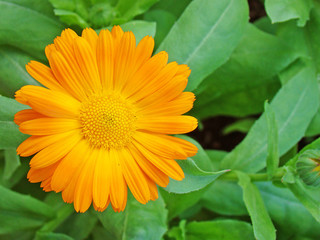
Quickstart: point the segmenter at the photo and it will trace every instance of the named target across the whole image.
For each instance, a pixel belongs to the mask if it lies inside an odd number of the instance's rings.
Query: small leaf
[[[42,202],[34,198],[17,193],[5,188],[0,185],[0,234],[9,233],[14,232],[19,230],[34,229],[39,227],[43,225],[43,223],[55,217],[55,213],[49,206]]]
[[[59,16],[61,21],[67,23],[69,26],[74,25],[80,26],[82,28],[86,28],[90,27],[88,23],[80,16],[76,13],[74,12],[61,9],[55,9],[54,12],[57,16]]]
[[[15,149],[6,149],[5,151],[4,149],[5,157],[5,164],[3,176],[4,180],[9,180],[14,173],[21,164],[20,162],[20,158],[17,154]]]
[[[233,132],[236,132],[247,133],[252,126],[256,120],[257,119],[249,118],[245,118],[247,119],[242,119],[235,122],[229,125],[223,129],[222,133],[225,135],[227,135]]]
[[[262,199],[259,191],[255,185],[251,182],[250,178],[247,174],[237,171],[237,173],[239,180],[239,184],[242,188],[243,192],[243,199],[250,216],[253,226],[254,234],[256,238],[260,240],[269,240],[276,239],[275,229]]]
[[[265,110],[267,125],[268,141],[267,139],[268,144],[267,157],[267,171],[269,180],[271,180],[279,164],[279,159],[278,138],[278,129],[274,111],[273,110],[270,106],[266,100],[265,105],[265,107],[264,105]]]
[[[313,1],[311,0],[293,0],[289,1],[283,0],[266,0],[265,3],[266,12],[271,19],[273,24],[274,23],[287,21],[291,19],[298,19],[297,25],[300,27],[303,27],[309,19],[309,13],[311,9],[313,6]]]
[[[73,238],[64,234],[60,233],[46,232],[37,232],[35,238],[35,240],[73,240]]]
[[[174,193],[187,193],[199,190],[203,188],[209,184],[214,181],[220,176],[229,170],[225,170],[217,172],[208,172],[201,170],[191,158],[186,159],[188,160],[179,160],[178,162],[181,167],[184,171],[185,177],[182,181],[178,181],[171,179],[169,184],[165,189],[166,191]]]
[[[146,11],[159,0],[138,0],[134,1],[128,0],[119,0],[116,9],[119,13],[120,17],[120,19],[114,19],[113,25],[114,24],[120,24],[128,21],[132,19],[136,16],[145,12]]]
[[[22,142],[29,136],[24,134],[19,131],[19,127],[13,122],[9,121],[0,121],[0,137],[1,139],[5,139],[5,141],[0,141],[0,149],[14,149],[18,147],[21,143]]]
[[[60,22],[45,14],[36,7],[33,7],[37,3],[30,4],[27,6],[20,1],[8,0],[4,0],[0,2],[0,20],[1,24],[0,33],[0,44],[5,44],[16,47],[39,59],[45,60],[44,50],[45,46],[52,42],[55,37],[61,33],[63,26]]]
[[[190,91],[194,90],[202,81],[205,78],[221,65],[226,62],[237,45],[242,35],[248,19],[248,5],[247,1],[241,0],[227,0],[223,1],[217,0],[195,0],[190,3],[168,34],[159,47],[157,52],[164,50],[168,52],[170,61],[176,61],[180,64],[187,64],[192,70],[188,83],[187,90]]]
[[[225,219],[225,220],[208,221],[198,222],[192,222],[186,225],[186,239],[195,240],[199,239],[204,240],[218,239],[233,240],[235,239],[240,240],[246,240],[255,239],[252,231],[252,226],[248,223],[242,221]]]
[[[117,213],[109,206],[106,211],[102,212],[103,213],[96,212],[97,216],[107,232],[108,239],[154,239],[160,239],[167,230],[166,218],[167,220],[167,210],[165,209],[165,205],[160,195],[156,201],[151,201],[144,205],[136,201],[131,194],[128,196],[128,200],[126,208],[124,212]],[[104,235],[103,232],[99,235]]]
[[[11,98],[3,97],[5,96],[0,96],[0,121],[13,121],[15,113],[16,113],[19,111],[29,108],[28,106],[20,104],[20,103],[15,100]]]

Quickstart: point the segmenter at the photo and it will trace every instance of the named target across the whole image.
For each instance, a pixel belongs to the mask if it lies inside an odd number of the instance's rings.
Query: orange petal
[[[96,55],[96,51],[98,36],[96,32],[91,28],[87,28],[82,31],[82,38],[84,38],[88,42],[91,47],[95,57]]]
[[[147,159],[154,165],[170,177],[176,180],[181,180],[184,178],[184,174],[181,168],[178,163],[174,160],[161,157],[158,156],[154,154],[148,150],[143,146],[135,141],[133,143],[140,152]]]
[[[173,144],[160,136],[160,135],[146,133],[138,131],[137,130],[133,137],[139,143],[144,146],[150,151],[157,155],[172,159],[185,159],[188,157],[186,153],[180,148],[178,144]]]
[[[94,173],[93,184],[93,200],[96,207],[102,209],[105,207],[108,202],[110,191],[110,185],[112,173],[111,170],[111,161],[114,161],[110,157],[108,150],[101,148],[97,157],[97,159]]]
[[[191,116],[186,116],[182,115],[184,116],[169,116],[161,117],[163,116],[157,117],[145,117],[138,119],[137,124],[137,129],[146,130],[152,132],[160,133],[165,134],[182,134],[190,132],[197,128],[197,119]]]
[[[36,80],[45,86],[52,90],[64,92],[66,92],[65,90],[59,83],[56,79],[51,69],[43,64],[39,62],[35,61],[31,61],[26,65],[26,69],[29,74]]]
[[[20,128],[19,128],[21,132],[26,134],[33,135],[48,135],[61,133],[70,131],[81,127],[81,125],[79,121],[74,119],[56,118],[40,118],[32,120],[21,123]]]
[[[144,204],[148,202],[150,199],[150,194],[147,181],[146,182],[146,177],[139,166],[136,161],[132,156],[130,152],[126,149],[121,150],[123,151],[117,151],[118,154],[114,154],[117,156],[122,168],[123,174],[126,181],[133,195],[139,202]]]
[[[66,94],[59,92],[53,91],[42,87],[36,86],[28,85],[21,88],[21,95],[28,101],[28,105],[32,107],[36,111],[42,114],[50,117],[71,118],[78,118],[80,111],[81,103],[72,97]]]
[[[36,153],[52,144],[62,140],[66,139],[70,136],[77,134],[78,134],[78,130],[73,130],[75,131],[70,131],[58,134],[56,134],[45,136],[32,136],[27,139],[23,142],[21,143],[17,149],[17,153],[21,156],[30,156]]]
[[[32,109],[24,109],[26,110],[22,110],[16,113],[14,117],[14,122],[18,125],[19,125],[23,122],[39,118],[42,118],[47,117],[37,112]]]
[[[116,150],[112,149],[110,149],[110,157],[113,161],[111,163],[112,174],[110,192],[110,199],[114,210],[120,212],[118,211],[123,211],[125,207],[127,199],[127,185],[124,178],[118,156],[117,155]]]
[[[101,30],[99,36],[97,46],[97,63],[100,77],[103,88],[107,90],[113,90],[113,86],[114,58],[114,48],[113,39],[111,33],[107,30]]]
[[[58,165],[59,165],[60,161],[57,162],[44,168],[36,169],[31,167],[27,175],[28,180],[32,183],[40,182],[45,180],[52,176]]]
[[[31,159],[30,164],[31,167],[36,169],[39,168],[43,168],[53,164],[58,161],[60,160],[71,151],[76,144],[81,140],[82,136],[79,130],[79,132],[69,136],[68,138],[61,141],[56,142],[50,145],[39,152]]]
[[[132,72],[135,73],[143,64],[147,62],[147,60],[151,57],[154,47],[154,39],[150,36],[145,36],[139,43],[136,49],[134,59],[133,61],[134,63],[135,64]]]

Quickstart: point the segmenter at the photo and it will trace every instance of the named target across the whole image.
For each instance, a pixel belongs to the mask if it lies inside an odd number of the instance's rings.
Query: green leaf
[[[237,171],[237,173],[239,180],[239,184],[243,191],[243,199],[250,216],[253,226],[254,234],[256,239],[263,240],[269,240],[276,239],[275,229],[268,213],[265,207],[263,200],[257,187],[251,182],[250,178],[247,174]]]
[[[37,232],[35,238],[35,240],[73,240],[73,238],[64,234],[60,233],[56,233],[50,232],[49,233],[45,232]]]
[[[78,240],[87,239],[90,234],[95,226],[98,220],[97,216],[93,212],[89,211],[86,212],[81,214],[74,214],[72,215],[65,221],[54,231],[59,232],[61,232],[71,237],[73,238],[71,239]],[[61,199],[60,195],[59,198]],[[61,202],[63,202],[62,199]]]
[[[209,186],[208,190],[203,194],[201,201],[202,206],[214,212],[222,215],[233,216],[239,216],[248,215],[248,213],[241,197],[242,192],[239,186],[233,182],[218,180]]]
[[[7,44],[18,48],[39,59],[45,60],[44,50],[45,46],[52,42],[55,37],[60,34],[63,27],[59,22],[55,20],[50,16],[45,15],[36,7],[27,6],[17,1],[11,0],[0,0],[0,20],[1,24],[0,29],[0,44]]]
[[[298,235],[302,235],[310,237],[317,239],[320,235],[320,225],[312,216],[293,194],[287,189],[275,187],[271,182],[258,182],[256,184],[260,191],[262,197],[265,203],[267,209],[278,230],[285,233],[288,237],[292,237]]]
[[[233,240],[235,239],[240,240],[246,240],[255,239],[252,232],[252,226],[248,223],[241,221],[235,220],[231,220],[225,219],[227,220],[221,220],[201,222],[192,222],[186,225],[186,239],[191,240],[199,240],[197,239],[206,240],[218,239]]]
[[[15,100],[11,98],[3,97],[5,96],[0,96],[0,121],[13,121],[14,117],[15,114],[19,111],[29,108],[25,105],[20,104],[20,103]]]
[[[222,133],[225,135],[227,135],[233,132],[236,132],[247,133],[252,126],[256,120],[257,119],[251,118],[245,118],[247,119],[242,119],[235,122],[229,125],[222,130]]]
[[[136,201],[131,194],[128,196],[128,200],[126,208],[124,212],[117,213],[113,211],[112,207],[108,207],[107,210],[102,213],[96,212],[97,215],[104,228],[105,228],[106,234],[100,232],[100,235],[105,235],[105,239],[124,239],[122,240],[131,239],[160,239],[167,229],[166,222],[167,214],[167,210],[165,209],[165,205],[160,195],[156,201],[151,201],[144,205]]]
[[[202,81],[205,78],[221,65],[226,62],[237,45],[242,35],[248,19],[248,5],[246,1],[242,0],[227,0],[223,1],[217,0],[196,0],[191,2],[175,24],[159,47],[157,52],[163,50],[169,52],[169,61],[176,61],[181,64],[188,64],[192,71],[187,88],[188,92],[194,90]]]
[[[186,224],[186,220],[181,220],[178,227],[174,227],[168,231],[168,236],[171,238],[173,238],[177,240],[185,240],[186,238],[186,233],[185,235],[186,229],[185,230]]]
[[[279,152],[280,156],[284,154],[304,136],[305,131],[318,108],[319,102],[319,93],[315,74],[313,68],[308,67],[303,69],[290,80],[287,84],[283,86],[271,102],[271,106],[275,114],[278,127],[279,145]],[[264,113],[256,122],[249,132],[245,139],[231,152],[222,160],[222,168],[238,169],[243,171],[252,172],[256,172],[262,169],[266,166],[267,148],[267,137],[266,118]]]
[[[0,234],[8,233],[13,232],[20,230],[32,229],[40,227],[43,223],[55,217],[55,212],[47,205],[40,201],[29,196],[26,196],[12,191],[1,186],[0,187],[0,196],[1,194],[0,203]]]
[[[67,23],[69,26],[74,25],[80,26],[82,28],[86,28],[90,27],[88,23],[80,16],[76,13],[74,12],[61,9],[55,9],[54,11],[55,15],[59,16],[60,20],[63,22]]]
[[[303,27],[309,19],[309,13],[311,9],[313,6],[313,1],[311,0],[289,0],[291,1],[283,0],[265,0],[265,5],[266,11],[268,15],[271,19],[273,24],[274,23],[287,21],[291,19],[298,19],[297,25],[300,27]]]
[[[18,147],[21,143],[22,142],[29,136],[24,134],[19,131],[19,127],[13,122],[9,121],[0,121],[0,137],[1,139],[5,139],[5,141],[0,141],[0,149],[14,149]]]
[[[206,154],[207,154],[211,161],[212,169],[214,171],[218,171],[220,168],[220,163],[223,158],[228,154],[228,152],[219,150],[212,150],[208,149],[207,151],[206,149]]]
[[[132,19],[136,16],[145,12],[153,5],[160,0],[138,0],[134,1],[128,0],[119,0],[116,9],[121,17],[118,19],[114,19],[113,24],[120,24],[128,21]]]
[[[3,176],[4,180],[9,180],[17,169],[21,164],[20,162],[20,158],[17,154],[16,150],[14,149],[6,149],[5,151],[4,149],[5,157],[5,164]]]
[[[200,190],[184,194],[180,194],[170,193],[160,188],[159,190],[166,204],[166,208],[168,209],[168,219],[170,220],[182,213],[184,211],[193,206],[199,201],[206,189],[207,188],[204,188]]]
[[[265,100],[272,96],[278,89],[278,80],[274,77],[300,55],[283,40],[260,30],[251,24],[248,24],[242,37],[240,42],[228,61],[204,80],[196,91],[197,98],[193,112],[202,118],[215,115],[222,114],[237,116],[245,116],[263,111],[263,104]]]
[[[274,174],[278,167],[279,163],[279,159],[278,138],[278,129],[274,111],[273,110],[270,106],[266,100],[265,105],[265,107],[264,105],[267,124],[267,131],[268,137],[267,141],[268,145],[267,152],[267,158],[266,162],[267,166],[267,171],[269,180],[271,180]]]
[[[316,114],[313,118],[309,125],[307,130],[306,131],[305,136],[307,137],[316,136],[314,135],[319,135],[320,133],[320,109],[319,109]]]
[[[0,47],[0,81],[1,83],[0,94],[2,94],[9,97],[13,97],[15,92],[20,88],[25,85],[40,85],[26,72],[25,66],[32,58],[26,54],[18,50],[7,46]]]
[[[178,162],[180,166],[183,170],[185,177],[182,181],[178,181],[171,179],[169,184],[165,189],[166,191],[174,193],[181,193],[179,194],[187,193],[199,190],[203,188],[209,184],[214,181],[220,176],[229,170],[225,170],[217,172],[209,172],[201,170],[191,158],[186,159],[188,160],[179,160]]]
[[[282,232],[287,235],[289,240],[292,236],[300,235],[308,236],[317,239],[320,235],[320,226],[307,210],[291,192],[289,189],[276,187],[270,182],[257,182],[255,183],[259,190],[269,214],[277,229],[277,233]],[[230,182],[218,180],[213,183],[204,194],[201,200],[202,206],[209,210],[222,215],[231,216],[244,216],[248,215],[246,208],[243,201],[240,196],[242,191],[239,185],[234,182]]]
[[[156,49],[166,36],[178,18],[173,14],[168,11],[166,11],[161,9],[157,9],[155,10],[149,11],[145,13],[144,18],[145,20],[155,22],[157,26],[157,29],[155,37],[155,49]]]
[[[306,187],[298,177],[296,177],[295,182],[291,184],[290,183],[286,183],[286,185],[293,193],[306,208],[319,223],[320,221],[320,203],[319,196],[317,197],[313,196],[313,192],[309,191]]]

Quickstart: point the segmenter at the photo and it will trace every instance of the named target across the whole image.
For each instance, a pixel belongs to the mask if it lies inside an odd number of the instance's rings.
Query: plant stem
[[[249,178],[250,176],[251,181],[269,181],[268,178],[268,174],[266,173],[248,173]],[[236,172],[235,171],[231,171],[219,177],[219,180],[231,181],[238,181],[238,177]],[[278,168],[272,179],[273,180],[281,180],[285,173],[285,170],[282,168]]]

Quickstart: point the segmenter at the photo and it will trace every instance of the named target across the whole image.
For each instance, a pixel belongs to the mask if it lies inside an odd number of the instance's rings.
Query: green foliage
[[[0,239],[39,240],[49,239],[58,240],[152,239],[157,240],[237,239],[282,240],[320,239],[320,196],[318,168],[319,164],[316,160],[320,149],[320,113],[319,107],[320,41],[320,2],[316,0],[271,0],[259,1],[268,15],[249,22],[249,8],[247,0],[135,0],[0,0],[0,197]],[[13,99],[15,92],[24,85],[40,85],[26,72],[25,65],[31,60],[37,60],[48,65],[43,49],[66,27],[70,27],[80,35],[83,28],[92,27],[98,34],[101,29],[111,29],[114,24],[120,25],[124,31],[132,31],[135,35],[137,43],[147,34],[155,38],[155,52],[168,51],[169,60],[188,65],[192,69],[187,89],[196,93],[195,105],[188,115],[193,115],[203,122],[199,143],[188,136],[180,136],[198,146],[198,153],[191,158],[177,161],[183,170],[186,177],[181,181],[171,180],[166,188],[159,188],[159,198],[144,205],[136,201],[129,191],[125,212],[115,213],[110,205],[102,214],[92,208],[85,213],[75,213],[72,205],[64,203],[59,193],[43,193],[38,184],[30,184],[26,178],[30,158],[21,158],[16,155],[16,148],[27,136],[21,133],[13,121],[15,113],[29,107],[19,103]],[[245,138],[230,151],[221,150],[226,146],[215,145],[212,135],[220,134],[229,139],[240,134]],[[218,132],[208,132],[206,120],[218,116],[231,116]],[[207,149],[203,146],[210,146],[218,149]]]

